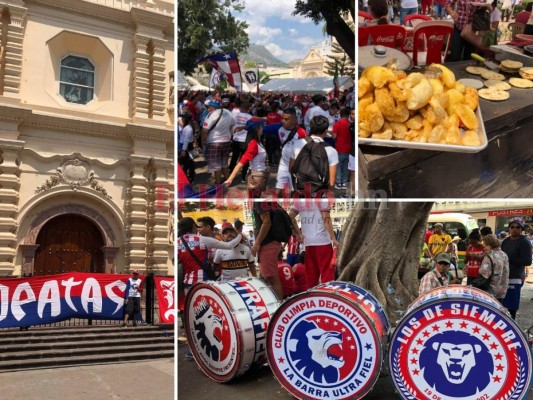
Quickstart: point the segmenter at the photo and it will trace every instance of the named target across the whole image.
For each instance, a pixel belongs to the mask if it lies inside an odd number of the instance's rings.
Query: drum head
[[[270,366],[276,378],[291,394],[299,399],[338,399],[361,398],[370,391],[378,378],[382,360],[381,338],[364,310],[355,303],[335,293],[312,290],[295,296],[283,303],[273,315],[267,332],[267,355]]]
[[[266,330],[271,316],[280,304],[271,289],[261,279],[251,278],[231,281],[223,283],[200,283],[193,286],[187,295],[186,302],[185,328],[188,342],[195,360],[202,371],[213,380],[219,382],[226,382],[246,372],[252,365],[265,363],[266,355],[264,350],[266,343]]]
[[[487,303],[459,298],[449,298],[422,304],[410,311],[400,322],[392,336],[389,351],[389,365],[394,384],[403,399],[457,399],[466,400],[489,399],[522,399],[527,393],[531,376],[531,356],[526,339],[521,330],[507,314]]]

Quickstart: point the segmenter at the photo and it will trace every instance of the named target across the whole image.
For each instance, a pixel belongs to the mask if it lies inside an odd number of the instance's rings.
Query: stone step
[[[106,347],[119,347],[125,343],[125,340],[117,340],[116,338],[110,339],[83,340],[75,341],[70,340],[66,341],[19,342],[10,344],[1,343],[0,345],[3,353],[25,352],[26,351],[33,352],[50,350],[54,349],[57,350],[74,348],[79,349]],[[174,340],[173,335],[173,331],[167,337],[159,335],[155,336],[140,337],[128,336],[124,339],[130,339],[135,338],[135,345],[138,346],[142,345],[159,344],[163,343],[173,345]],[[0,358],[3,356],[0,353]]]
[[[133,345],[121,341],[119,345],[113,346],[107,345],[95,347],[94,346],[81,348],[74,346],[67,348],[52,348],[45,350],[39,350],[31,348],[21,349],[18,351],[0,353],[0,364],[2,361],[17,360],[52,359],[67,358],[72,358],[77,359],[85,356],[108,355],[114,355],[118,356],[132,352],[138,351],[142,352],[147,351],[157,353],[168,350],[173,351],[174,345],[172,339],[158,343],[145,343],[141,344],[137,343]]]
[[[81,334],[112,334],[119,331],[131,329],[138,331],[146,331],[163,332],[172,326],[163,326],[141,325],[133,327],[130,322],[127,328],[122,328],[119,322],[118,324],[112,325],[62,326],[58,327],[39,326],[31,327],[26,331],[22,331],[18,328],[0,329],[0,338],[16,337],[41,336],[46,336],[52,334],[55,336],[67,336]]]
[[[97,364],[118,363],[163,358],[170,358],[174,357],[174,349],[169,350],[149,351],[144,351],[130,348],[130,351],[123,353],[105,354],[89,355],[77,357],[55,357],[42,359],[38,358],[23,360],[16,360],[0,361],[0,372],[9,372],[26,370],[31,369],[54,368],[87,365]]]

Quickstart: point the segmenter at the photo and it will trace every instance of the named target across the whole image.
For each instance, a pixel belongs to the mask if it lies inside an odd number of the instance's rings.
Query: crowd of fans
[[[268,190],[285,197],[296,190],[294,172],[300,168],[303,172],[307,167],[305,163],[299,168],[298,155],[305,146],[305,151],[300,158],[307,157],[308,149],[317,148],[308,154],[319,154],[319,170],[323,161],[327,170],[324,174],[317,172],[310,175],[323,177],[323,184],[311,189],[315,192],[320,189],[335,190],[338,197],[354,196],[355,188],[355,102],[353,90],[346,90],[337,98],[328,98],[322,94],[308,95],[263,94],[259,96],[242,93],[226,93],[182,92],[179,97],[178,139],[178,161],[190,183],[194,182],[200,161],[206,161],[209,174],[213,174],[214,185],[223,184],[227,187],[245,182],[249,197],[258,198]],[[275,187],[268,181],[271,173],[276,175]],[[319,147],[308,143],[310,138]],[[324,152],[317,147],[324,148]]]

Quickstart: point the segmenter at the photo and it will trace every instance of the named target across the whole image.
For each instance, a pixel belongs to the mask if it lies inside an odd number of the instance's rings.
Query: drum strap
[[[439,282],[441,286],[444,286],[444,281],[440,275],[434,270],[435,271],[433,271]]]
[[[211,280],[215,280],[217,279],[212,270],[209,269],[207,263],[202,263],[198,258],[192,251],[183,236],[180,236],[182,243],[185,247],[188,252],[197,264],[202,267],[203,270],[206,276]]]

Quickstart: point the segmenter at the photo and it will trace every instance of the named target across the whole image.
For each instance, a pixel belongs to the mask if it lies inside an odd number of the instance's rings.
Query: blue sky
[[[244,0],[245,6],[243,13],[233,13],[237,18],[248,22],[249,26],[247,32],[251,43],[261,44],[268,48],[272,54],[283,61],[288,62],[295,59],[303,58],[308,52],[312,45],[319,47],[322,42],[328,39],[322,32],[322,24],[315,25],[312,20],[298,16],[291,16],[294,9],[295,0]]]

